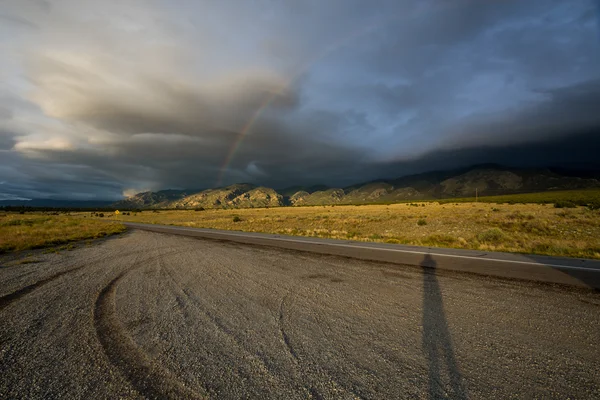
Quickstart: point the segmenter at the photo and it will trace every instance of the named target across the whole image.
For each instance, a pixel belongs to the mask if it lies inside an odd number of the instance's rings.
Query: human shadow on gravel
[[[422,322],[423,328],[422,345],[428,364],[428,399],[446,398],[459,399],[467,399],[467,395],[454,354],[450,332],[444,311],[442,293],[436,275],[437,262],[427,253],[420,265],[423,271],[423,317]]]

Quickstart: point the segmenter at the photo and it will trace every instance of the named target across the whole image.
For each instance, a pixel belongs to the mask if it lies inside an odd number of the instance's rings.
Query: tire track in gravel
[[[0,298],[0,311],[14,302],[45,285],[65,275],[99,263],[109,263],[115,260],[121,259],[124,255],[106,256],[101,254],[95,257],[91,257],[86,261],[86,265],[73,268],[57,273],[33,283],[25,286],[1,297]],[[127,255],[135,255],[138,257],[142,254],[148,253],[144,251],[133,251]],[[35,273],[35,269],[34,271],[30,271],[19,277],[27,276]]]
[[[177,398],[186,399],[205,399],[206,395],[198,393],[180,382],[169,372],[149,357],[137,346],[119,321],[116,308],[116,293],[118,285],[123,278],[136,269],[143,267],[142,261],[136,260],[128,270],[122,272],[112,280],[101,290],[96,300],[93,312],[93,319],[99,341],[111,364],[115,365],[139,394],[146,398],[153,399]]]
[[[252,360],[257,363],[263,371],[267,373],[270,379],[280,382],[280,377],[273,371],[271,363],[261,355],[250,351],[231,329],[224,324],[218,316],[205,307],[204,302],[189,289],[183,286],[173,268],[164,263],[162,256],[159,265],[165,276],[174,285],[176,301],[184,300],[179,297],[184,295],[185,301],[189,301],[196,306],[193,310],[204,316],[224,335],[230,340]],[[293,369],[307,380],[299,384],[298,389],[302,390],[309,398],[320,399],[325,398],[316,385],[309,384],[314,378],[307,371],[307,367],[303,365],[299,356],[294,349],[290,339],[283,326],[284,312],[283,299],[275,313],[276,325],[283,340],[286,352],[291,355]],[[272,287],[231,267],[221,257],[213,255],[215,259],[219,260],[219,266],[244,281],[250,281],[266,289],[271,289]],[[362,398],[352,390],[341,385],[330,376],[327,378],[341,390],[348,392],[356,400]],[[287,298],[298,295],[297,287],[292,287],[283,298]],[[210,272],[205,271],[205,277],[215,278]],[[191,251],[184,252],[188,257]]]
[[[290,354],[295,370],[309,380],[313,380],[314,374],[307,373],[307,367],[292,344],[292,340],[284,327],[285,311],[285,301],[289,302],[291,296],[301,298],[309,303],[314,303],[314,298],[302,293],[298,289],[304,282],[299,282],[284,290],[288,293],[284,295],[280,304],[279,309],[276,309],[274,315],[285,350]],[[212,259],[217,262],[221,268],[239,277],[244,281],[252,282],[267,290],[272,290],[272,287],[257,279],[250,275],[245,274],[234,268],[228,262],[230,258],[225,257],[221,254],[213,254]],[[352,388],[352,384],[343,384],[336,380],[328,370],[311,365],[316,368],[341,390],[346,392],[355,399],[362,399],[362,395],[358,394],[356,390]],[[314,398],[323,398],[318,389],[313,385],[305,381],[304,389]],[[225,245],[231,250],[244,252],[250,247],[254,253],[256,249],[247,245],[242,245],[226,243]],[[205,311],[206,315],[216,324],[219,329],[230,336],[232,336],[228,329],[221,326],[218,320],[209,312]],[[252,259],[246,259],[246,262],[260,269],[263,262]],[[198,301],[193,294],[186,289],[182,290],[188,297],[199,305]],[[325,263],[337,270],[344,267],[330,262]],[[326,303],[321,303],[322,306],[335,312],[335,309]],[[313,282],[316,286],[323,287],[326,286],[319,282]],[[310,257],[297,257],[303,260],[311,261]],[[327,321],[319,311],[316,312],[321,316],[321,321]],[[322,326],[318,326],[318,329],[326,336]],[[326,323],[328,330],[332,328]],[[318,308],[311,308],[313,312]],[[267,365],[266,359],[262,361]],[[287,251],[280,251],[283,252],[287,254]],[[307,277],[298,277],[300,279]],[[237,341],[235,337],[232,338]]]
[[[283,324],[284,320],[284,304],[286,300],[290,295],[288,292],[282,299],[280,303],[279,312],[278,325],[283,341],[286,346],[289,353],[296,363],[299,363],[299,359],[298,355],[291,344],[289,337],[286,332]]]
[[[21,297],[27,294],[51,281],[56,279],[65,274],[76,271],[80,269],[101,263],[107,263],[124,258],[122,254],[107,256],[103,254],[98,254],[100,255],[93,256],[86,259],[86,265],[68,269],[68,270],[57,273],[33,283],[25,286],[24,287],[13,292],[0,297],[0,311],[4,307]],[[25,271],[20,275],[14,278],[21,279],[34,274],[38,271],[34,270]],[[148,252],[141,250],[136,251],[132,251],[128,253],[129,256],[145,254]],[[13,268],[20,265],[16,264],[17,265],[3,266],[3,268]],[[3,305],[5,297],[8,302]]]
[[[348,268],[346,259],[335,256],[323,255],[318,257],[320,264],[329,267],[329,270],[324,274],[307,275],[300,277],[303,279],[311,279],[311,284],[323,289],[319,291],[327,292],[328,284],[323,282],[339,283],[334,280],[341,271],[343,275],[343,281],[347,280],[352,281],[360,279],[360,274],[352,268]],[[316,306],[310,308],[316,315],[319,322],[317,326],[324,338],[328,338],[328,331],[332,333],[332,328],[327,318],[317,305],[332,311],[338,311],[325,303],[319,303],[315,302],[315,298],[294,292],[294,296],[302,297],[306,301]],[[358,384],[352,381],[343,384],[332,378],[331,371],[324,367],[323,372],[330,376],[332,382],[348,392],[356,399],[361,399],[364,397],[353,387]],[[313,260],[311,258],[302,254],[294,254],[295,258],[309,262]],[[365,371],[370,374],[374,371],[353,362],[354,367]],[[386,354],[378,353],[387,362],[392,364],[396,361],[390,359]],[[350,363],[350,360],[345,353],[348,351],[344,348],[344,352],[340,355]],[[381,263],[373,262],[364,262],[368,265],[377,266],[381,266]],[[281,303],[282,307],[287,299],[283,298]],[[402,283],[402,286],[409,286],[411,283]],[[368,277],[380,281],[378,277]],[[320,325],[326,325],[326,330]],[[318,278],[322,278],[326,281],[323,281]],[[369,397],[369,394],[363,395]],[[331,277],[328,273],[332,273]]]
[[[67,274],[81,270],[85,266],[81,266],[75,268],[52,275],[51,276],[24,287],[4,296],[0,297],[0,311],[14,302],[18,300],[24,296],[57,279]]]
[[[309,377],[299,356],[291,342],[290,338],[286,331],[284,326],[285,312],[285,302],[290,300],[290,296],[295,296],[295,292],[289,291],[282,299],[280,303],[278,320],[278,324],[281,336],[289,354],[300,373],[307,378]],[[339,388],[349,393],[355,399],[362,399],[362,397],[353,390],[348,388],[344,385],[341,384],[336,380],[325,370],[320,370],[327,375],[331,382],[335,384]],[[317,389],[314,384],[308,384],[304,387],[313,399],[325,399],[324,395]]]
[[[266,376],[273,380],[278,381],[278,377],[273,373],[272,368],[264,357],[249,350],[238,337],[236,337],[235,333],[219,320],[215,315],[205,308],[203,303],[195,296],[193,292],[183,286],[175,277],[172,268],[168,267],[161,262],[161,268],[174,287],[175,291],[180,293],[174,293],[177,302],[181,301],[180,295],[196,306],[194,310],[205,317],[224,335],[236,345],[239,349],[243,351],[249,359],[256,363],[259,368],[264,371]],[[184,317],[189,318],[189,315],[184,314]]]
[[[309,302],[313,302],[313,298],[301,293],[298,289],[302,282],[298,282],[287,289],[287,294],[283,297],[278,310],[276,310],[274,315],[279,331],[280,336],[285,347],[286,352],[290,354],[295,370],[308,381],[304,383],[304,390],[314,398],[323,398],[323,396],[315,386],[314,384],[310,384],[310,380],[314,380],[314,374],[307,373],[307,367],[301,359],[292,344],[292,340],[283,327],[283,323],[285,315],[285,310],[284,301],[289,300],[290,294],[294,297],[299,297]],[[249,275],[247,275],[230,266],[227,258],[223,258],[221,254],[213,254],[212,258],[220,264],[218,265],[243,279],[245,281],[250,281],[268,290],[272,290],[272,287],[260,281]],[[333,383],[340,389],[346,392],[355,399],[360,399],[363,397],[354,390],[346,385],[343,385],[332,377],[332,375],[325,369],[318,368],[319,372],[323,373]],[[246,245],[238,245],[232,246],[227,242],[228,248],[244,251],[250,247]],[[260,269],[262,263],[249,258],[246,262]],[[251,251],[255,251],[254,246]],[[318,327],[321,331],[323,327]],[[332,307],[323,304],[329,308]]]
[[[290,300],[290,296],[302,298],[310,303],[315,300],[311,297],[301,293],[298,289],[304,283],[300,282],[292,286],[283,297],[280,303],[279,309],[276,314],[276,318],[281,337],[287,351],[291,356],[297,371],[306,378],[309,378],[306,367],[299,356],[297,351],[293,347],[291,339],[284,327],[285,309],[285,302]],[[221,267],[239,276],[244,280],[253,282],[269,290],[272,288],[250,276],[242,273],[228,265],[227,260],[217,255],[213,255],[213,258],[219,261]],[[338,388],[347,392],[356,399],[363,398],[354,389],[342,384],[333,378],[330,372],[324,369],[319,368],[320,372],[326,375],[332,383],[334,383]],[[324,398],[314,385],[306,385],[305,388],[313,398]],[[262,263],[258,262],[254,263],[254,260],[248,258],[247,262],[259,267]],[[236,249],[247,249],[248,246],[243,245],[235,246]],[[328,263],[339,270],[339,265]],[[333,310],[331,306],[324,304],[322,305]],[[318,326],[325,337],[322,326]],[[317,282],[317,285],[322,287],[324,285]],[[301,258],[304,260],[310,260],[307,258]],[[327,323],[329,330],[332,329]],[[253,252],[256,249],[252,248]]]
[[[296,255],[275,249],[263,252],[246,245],[238,249],[221,243],[201,242],[159,234],[135,232],[127,239],[106,241],[100,248],[83,248],[60,257],[49,256],[40,264],[26,267],[36,273],[20,278],[20,269],[0,269],[1,296],[19,297],[0,313],[0,398],[198,398],[206,393],[217,398],[330,399],[377,398],[442,398],[449,392],[451,376],[441,353],[424,352],[424,314],[431,315],[431,324],[446,321],[454,340],[452,350],[464,375],[466,389],[473,398],[535,398],[562,397],[593,398],[600,381],[595,371],[600,354],[597,338],[600,325],[598,296],[550,288],[478,278],[460,280],[440,274],[444,309],[424,289],[422,273],[394,269],[375,264]],[[236,343],[213,325],[204,309],[255,357],[264,357],[275,377],[272,381]],[[284,340],[285,335],[299,362],[295,362]],[[61,272],[67,274],[48,283],[42,282]],[[431,327],[431,336],[444,336]],[[71,273],[66,271],[85,265],[84,269]],[[511,367],[511,375],[505,378],[506,366]]]

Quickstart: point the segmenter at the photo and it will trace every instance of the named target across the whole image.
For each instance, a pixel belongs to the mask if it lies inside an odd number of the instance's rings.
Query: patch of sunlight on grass
[[[4,252],[40,248],[61,245],[80,240],[98,238],[125,231],[125,227],[122,223],[111,221],[104,222],[100,219],[86,218],[79,216],[55,215],[46,215],[42,213],[31,213],[23,214],[3,212],[0,215],[0,253]],[[62,250],[72,250],[71,246],[62,246]]]
[[[238,209],[207,209],[201,212],[190,210],[162,210],[158,213],[146,211],[127,216],[120,215],[116,220],[253,232],[257,232],[363,241],[514,252],[600,259],[600,210],[582,206],[568,209],[559,209],[541,204],[515,204],[500,206],[494,203],[446,203],[440,204],[433,202],[426,206],[401,204],[322,207],[293,207]]]

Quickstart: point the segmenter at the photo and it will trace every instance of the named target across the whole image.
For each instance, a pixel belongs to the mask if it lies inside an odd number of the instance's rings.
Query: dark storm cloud
[[[600,150],[600,129],[587,131],[576,132],[567,137],[560,137],[540,142],[525,143],[517,145],[489,146],[472,147],[449,150],[440,150],[429,153],[415,160],[402,162],[394,162],[379,166],[380,175],[389,178],[395,178],[401,175],[419,173],[424,171],[447,170],[459,169],[476,165],[495,164],[509,167],[528,168],[549,168],[561,170],[563,173],[600,178],[600,164],[597,155]]]
[[[383,167],[389,171],[386,175],[392,177],[400,171],[407,174],[426,170],[449,169],[479,164],[493,163],[516,167],[559,167],[583,171],[587,169],[597,174],[600,170],[600,115],[598,106],[600,102],[600,80],[581,82],[572,86],[542,91],[546,99],[542,102],[513,113],[479,117],[478,120],[468,120],[448,135],[446,141],[439,143],[439,150],[428,152],[410,161],[392,162]]]
[[[230,150],[230,143],[227,137],[214,136],[209,144],[204,137],[192,137],[185,135],[163,134],[137,134],[128,136],[121,136],[103,143],[102,150],[83,150],[75,151],[56,149],[33,150],[38,158],[43,158],[46,162],[88,167],[99,175],[101,181],[116,181],[126,188],[129,182],[140,182],[139,189],[158,189],[167,186],[175,188],[206,187],[214,185],[225,157]],[[255,182],[275,186],[284,185],[288,182],[310,183],[316,178],[327,183],[348,183],[365,174],[365,166],[360,162],[362,155],[358,150],[326,142],[280,123],[269,122],[258,122],[254,132],[247,137],[244,144],[229,167],[226,178],[232,181]],[[318,125],[310,125],[313,129]]]
[[[50,163],[48,158],[42,159],[34,159],[26,158],[15,152],[0,151],[0,157],[3,162],[0,166],[0,174],[2,178],[0,188],[0,195],[4,197],[16,196],[27,198],[52,198],[57,199],[68,198],[81,200],[114,198],[122,190],[123,184],[109,174],[86,163],[63,162],[60,160]]]
[[[125,191],[173,187],[196,188],[245,181],[277,186],[318,183],[345,185],[368,179],[488,162],[537,166],[593,163],[597,157],[600,95],[600,9],[598,1],[511,0],[507,1],[364,1],[248,2],[230,3],[177,1],[165,3],[58,0],[53,3],[9,0],[1,11],[0,43],[0,183],[0,196],[89,198],[95,196],[117,198]]]
[[[484,48],[473,48],[474,42],[496,35],[502,31],[526,27],[563,2],[559,1],[529,1],[511,0],[502,2],[461,0],[445,2],[439,1],[423,2],[420,11],[409,14],[412,18],[407,17],[400,2],[388,18],[385,28],[373,32],[373,37],[364,38],[370,42],[367,51],[372,58],[368,62],[382,73],[394,76],[400,75],[415,77],[427,74],[432,68],[441,67],[450,63],[471,63]],[[470,57],[462,58],[460,54],[465,49],[477,51]],[[452,59],[452,55],[460,57]]]
[[[546,98],[539,103],[509,114],[503,113],[490,116],[479,116],[471,121],[467,120],[464,125],[459,127],[457,132],[453,132],[441,145],[445,146],[462,148],[469,147],[518,145],[525,143],[542,143],[560,138],[568,138],[582,132],[600,132],[600,80],[593,80],[566,87],[539,91]]]

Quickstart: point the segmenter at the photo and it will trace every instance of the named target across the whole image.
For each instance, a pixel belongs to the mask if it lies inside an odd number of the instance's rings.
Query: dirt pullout
[[[600,295],[556,287],[442,272],[429,268],[397,266],[259,247],[135,231],[125,236],[56,255],[39,256],[39,262],[0,268],[0,371],[0,398],[263,398],[267,399],[446,398],[600,398]]]

